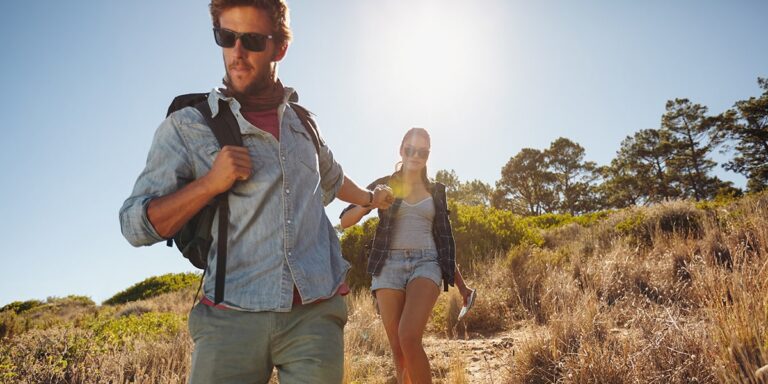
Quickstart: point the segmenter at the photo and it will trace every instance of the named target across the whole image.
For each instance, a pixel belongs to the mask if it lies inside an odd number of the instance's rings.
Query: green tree
[[[721,124],[717,127],[721,138],[735,140],[735,157],[722,166],[726,169],[742,174],[748,178],[747,187],[750,191],[762,191],[768,187],[768,78],[758,78],[758,83],[764,93],[759,97],[751,97],[746,100],[737,101],[732,109],[721,115]]]
[[[669,160],[668,165],[671,175],[679,181],[685,197],[692,197],[698,200],[710,198],[716,194],[718,189],[727,184],[709,174],[716,164],[716,163],[707,157],[713,149],[717,146],[719,141],[716,134],[716,127],[719,121],[717,117],[706,116],[708,108],[699,104],[692,103],[687,99],[675,99],[667,102],[666,111],[662,118],[662,128],[670,132],[675,151],[673,157]]]
[[[561,137],[554,141],[544,153],[549,171],[553,178],[554,191],[558,194],[559,200],[557,206],[559,211],[573,215],[580,213],[596,210],[592,197],[593,193],[593,184],[597,177],[595,173],[596,166],[594,162],[584,162],[585,151],[582,146],[566,138]]]
[[[459,193],[461,183],[454,169],[449,170],[438,170],[435,176],[435,181],[444,184],[446,188],[447,199],[456,199]]]
[[[545,154],[540,150],[529,148],[524,148],[516,155],[510,159],[502,169],[500,179],[496,184],[497,191],[493,199],[495,207],[512,209],[517,213],[527,215],[537,215],[554,210],[557,203],[557,195],[553,188],[553,184],[556,180],[554,175],[549,171]]]
[[[490,185],[479,180],[476,179],[468,182],[462,183],[461,190],[458,201],[464,204],[474,206],[482,206],[489,207],[493,199],[494,192],[494,188]]]
[[[452,201],[467,205],[475,205],[490,206],[493,199],[494,189],[490,185],[479,180],[473,180],[469,182],[461,182],[458,176],[454,170],[440,170],[436,173],[435,180],[436,181],[446,185],[446,190],[447,198]]]
[[[666,130],[644,129],[631,136],[627,136],[622,142],[616,157],[612,160],[610,165],[601,169],[601,173],[605,181],[601,188],[601,193],[609,206],[619,208],[662,201],[666,199],[676,197],[678,193],[675,187],[676,181],[668,169],[668,163],[673,156],[675,147],[670,132]]]
[[[633,167],[618,158],[614,158],[608,166],[599,167],[597,171],[600,173],[604,181],[598,188],[598,194],[602,203],[601,209],[612,208],[621,208],[641,204],[643,195],[641,182],[635,176]]]

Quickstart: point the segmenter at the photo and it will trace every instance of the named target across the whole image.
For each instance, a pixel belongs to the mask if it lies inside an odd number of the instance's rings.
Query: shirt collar
[[[209,106],[211,110],[211,117],[216,117],[219,111],[219,100],[225,101],[232,106],[234,110],[240,110],[240,103],[234,98],[225,96],[219,88],[213,88],[209,94],[208,99]],[[286,104],[290,102],[298,102],[299,98],[298,93],[292,87],[284,87],[284,94],[282,103],[278,108],[279,111],[284,110]]]

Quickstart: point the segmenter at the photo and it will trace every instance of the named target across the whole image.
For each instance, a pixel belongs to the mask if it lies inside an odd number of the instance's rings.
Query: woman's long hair
[[[431,141],[430,136],[428,132],[425,128],[415,127],[408,130],[405,134],[401,142],[401,148],[402,150],[405,144],[408,139],[414,136],[420,136],[426,139],[431,148]],[[428,177],[426,164],[421,173],[421,178],[423,182],[425,187],[429,187],[431,183],[430,179]],[[402,161],[399,161],[395,167],[395,172],[392,177],[402,177]]]

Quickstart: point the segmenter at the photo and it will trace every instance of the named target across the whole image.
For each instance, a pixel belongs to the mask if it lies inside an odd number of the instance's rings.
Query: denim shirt
[[[238,310],[287,312],[291,310],[294,284],[304,304],[331,297],[343,282],[350,265],[342,258],[338,237],[325,212],[324,206],[330,203],[343,182],[343,171],[323,141],[319,153],[295,112],[291,108],[287,101],[297,101],[297,94],[290,88],[286,88],[284,101],[278,108],[280,140],[250,124],[241,114],[238,101],[224,96],[215,88],[207,99],[214,117],[218,114],[220,98],[227,101],[240,127],[244,145],[248,149],[253,165],[253,174],[248,180],[236,182],[229,194],[230,219],[224,305]],[[217,141],[199,111],[191,106],[172,113],[157,129],[149,153],[145,169],[138,177],[132,193],[119,211],[122,234],[134,246],[150,245],[165,240],[156,231],[147,216],[147,207],[151,199],[173,193],[209,171],[220,148]],[[204,280],[204,293],[210,300],[214,295],[218,231],[214,230]]]

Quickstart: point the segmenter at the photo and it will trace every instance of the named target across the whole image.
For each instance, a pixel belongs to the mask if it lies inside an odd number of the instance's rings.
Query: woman
[[[390,186],[396,199],[388,210],[378,210],[380,220],[376,230],[368,265],[368,272],[373,276],[371,289],[375,296],[392,351],[396,368],[398,383],[431,383],[430,365],[422,345],[422,338],[424,330],[440,291],[441,280],[445,290],[455,282],[464,300],[465,308],[474,298],[474,291],[466,286],[455,263],[455,246],[449,219],[444,185],[430,182],[427,176],[426,164],[430,151],[430,136],[424,128],[412,128],[405,135],[400,146],[401,166],[393,175],[380,178],[370,185],[368,189],[383,185]],[[355,224],[372,209],[361,206],[351,205],[341,213],[341,225],[345,228]]]

